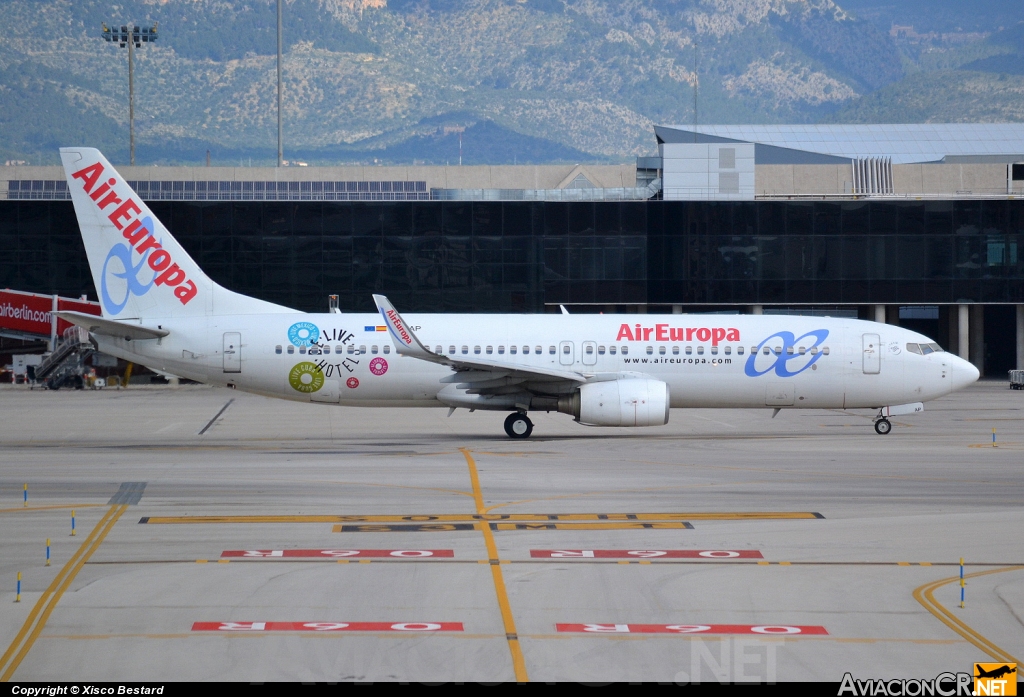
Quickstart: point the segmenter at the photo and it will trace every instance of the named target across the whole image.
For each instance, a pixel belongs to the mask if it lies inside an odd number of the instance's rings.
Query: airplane
[[[923,403],[968,386],[980,377],[977,368],[920,334],[900,327],[855,319],[772,315],[569,315],[532,315],[400,313],[384,295],[373,295],[379,314],[306,313],[230,291],[211,280],[96,148],[62,148],[60,152],[103,316],[64,311],[58,316],[89,331],[99,351],[189,380],[295,401],[357,407],[440,407],[509,411],[504,430],[511,439],[527,438],[534,432],[529,411],[561,412],[588,426],[631,427],[666,425],[672,408],[772,408],[774,416],[784,409],[873,409],[875,432],[889,434],[891,416],[921,412]]]

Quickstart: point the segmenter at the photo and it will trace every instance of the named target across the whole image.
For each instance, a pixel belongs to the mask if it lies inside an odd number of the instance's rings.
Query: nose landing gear
[[[891,433],[892,425],[885,417],[879,417],[874,424],[874,428],[877,434],[884,435]]]
[[[517,439],[524,439],[529,437],[532,433],[534,426],[525,413],[520,412],[516,412],[509,415],[504,422],[504,427],[505,431],[510,438]]]

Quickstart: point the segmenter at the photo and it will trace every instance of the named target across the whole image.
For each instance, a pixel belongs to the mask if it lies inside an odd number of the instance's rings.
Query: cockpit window
[[[907,343],[906,347],[908,352],[917,354],[921,355],[923,354],[922,349],[920,345],[916,343]]]
[[[929,343],[928,346],[935,352],[944,352],[944,350],[936,343]]]

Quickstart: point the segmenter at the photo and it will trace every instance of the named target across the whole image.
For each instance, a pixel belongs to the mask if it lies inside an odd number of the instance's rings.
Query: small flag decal
[[[387,327],[383,325],[377,326],[365,326],[363,331],[370,332],[387,332]]]

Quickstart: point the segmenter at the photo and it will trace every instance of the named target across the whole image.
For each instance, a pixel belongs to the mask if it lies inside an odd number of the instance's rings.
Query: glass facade
[[[402,310],[457,312],[540,312],[553,303],[727,305],[874,304],[1023,303],[1024,291],[1024,200],[892,201],[809,202],[460,202],[420,201],[370,202],[152,201],[150,207],[212,278],[233,290],[308,311],[324,311],[328,294],[339,294],[342,310],[373,310],[371,292],[386,292]],[[70,201],[0,201],[0,288],[96,298]]]

